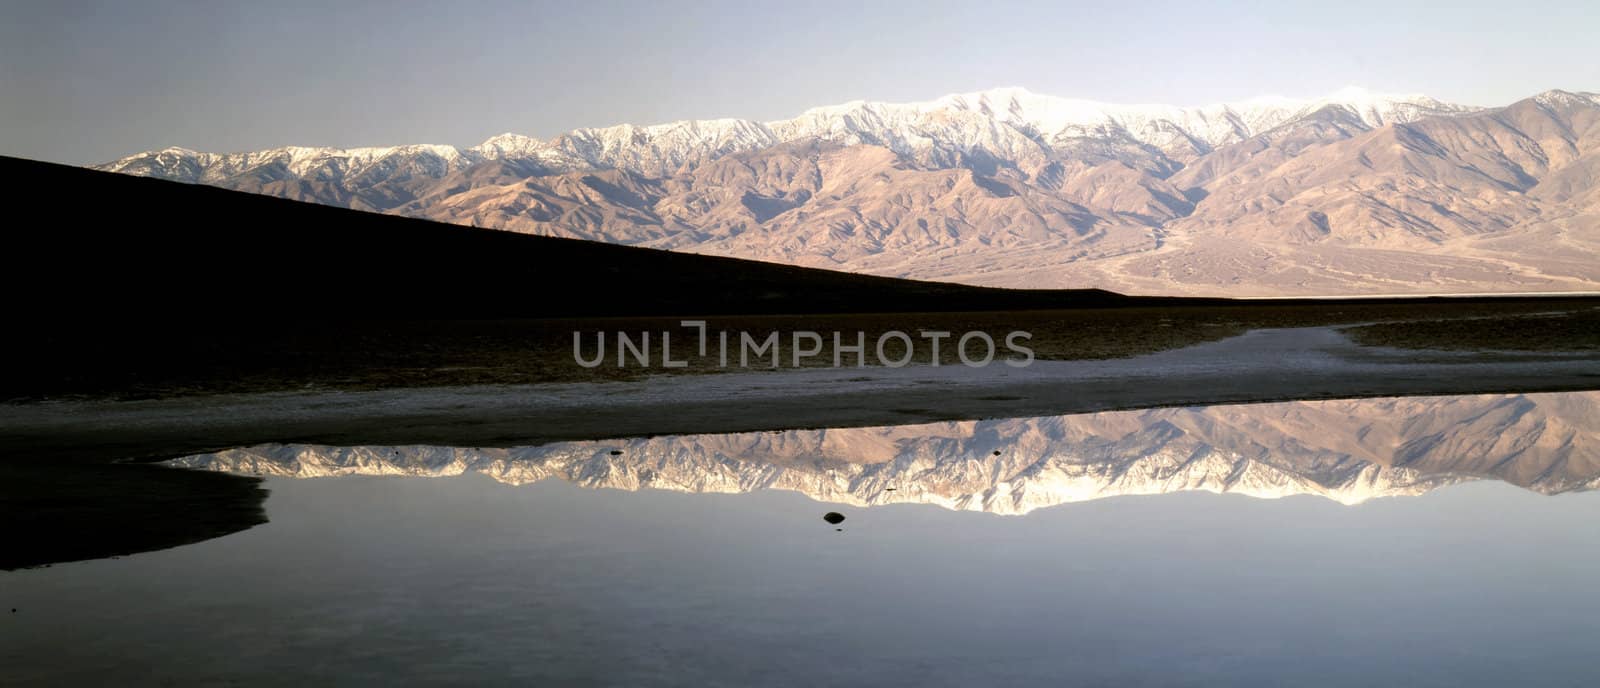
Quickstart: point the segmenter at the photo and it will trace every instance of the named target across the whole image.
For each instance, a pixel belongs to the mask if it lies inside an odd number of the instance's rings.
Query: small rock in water
[[[845,516],[837,512],[828,512],[822,517],[826,522],[837,525],[845,520]]]
[[[997,456],[1001,455],[1001,451],[997,450],[993,451],[993,456]]]

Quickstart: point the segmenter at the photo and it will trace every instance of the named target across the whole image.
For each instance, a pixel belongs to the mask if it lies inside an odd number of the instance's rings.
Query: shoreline
[[[937,421],[1051,415],[1140,408],[1363,397],[1600,390],[1600,352],[1484,353],[1403,350],[1359,345],[1333,327],[1256,329],[1239,336],[1127,359],[1035,362],[1026,368],[942,366],[787,370],[696,376],[658,376],[623,382],[418,388],[371,391],[280,392],[122,401],[50,401],[0,405],[0,455],[33,460],[152,460],[255,444],[290,442],[342,445],[526,446],[546,442],[678,434],[903,424]]]

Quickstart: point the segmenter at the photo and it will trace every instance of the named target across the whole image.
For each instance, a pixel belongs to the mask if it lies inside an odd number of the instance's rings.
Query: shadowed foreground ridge
[[[1174,299],[1136,299],[1098,290],[1021,291],[903,280],[489,230],[348,210],[246,193],[2,157],[0,171],[18,183],[17,196],[58,212],[45,226],[9,235],[4,286],[16,293],[46,294],[52,285],[71,282],[74,289],[19,303],[22,313],[42,318],[97,314],[131,317],[163,315],[219,318],[274,314],[301,317],[521,317],[984,310],[1164,304]]]

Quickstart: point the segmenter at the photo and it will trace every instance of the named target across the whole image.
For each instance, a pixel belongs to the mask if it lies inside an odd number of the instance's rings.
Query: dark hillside
[[[0,173],[15,183],[15,203],[40,210],[35,219],[10,225],[4,279],[16,312],[51,318],[91,315],[227,318],[273,314],[300,317],[377,318],[478,318],[1003,310],[1169,303],[1174,299],[1134,299],[1098,290],[1056,291],[1003,290],[903,280],[464,227],[13,158],[0,158]]]

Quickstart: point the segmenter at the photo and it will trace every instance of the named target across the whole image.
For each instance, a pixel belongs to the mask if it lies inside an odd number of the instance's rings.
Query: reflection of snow
[[[1124,411],[1049,417],[858,428],[668,436],[622,440],[573,442],[507,449],[267,445],[178,459],[176,465],[272,476],[392,475],[441,476],[480,473],[514,485],[555,477],[589,487],[717,492],[775,489],[797,491],[822,501],[851,504],[926,503],[953,509],[1019,514],[1050,505],[1119,496],[1202,490],[1270,498],[1307,494],[1352,504],[1383,496],[1414,495],[1477,476],[1499,478],[1548,493],[1600,487],[1600,392],[1579,393],[1344,400]]]

